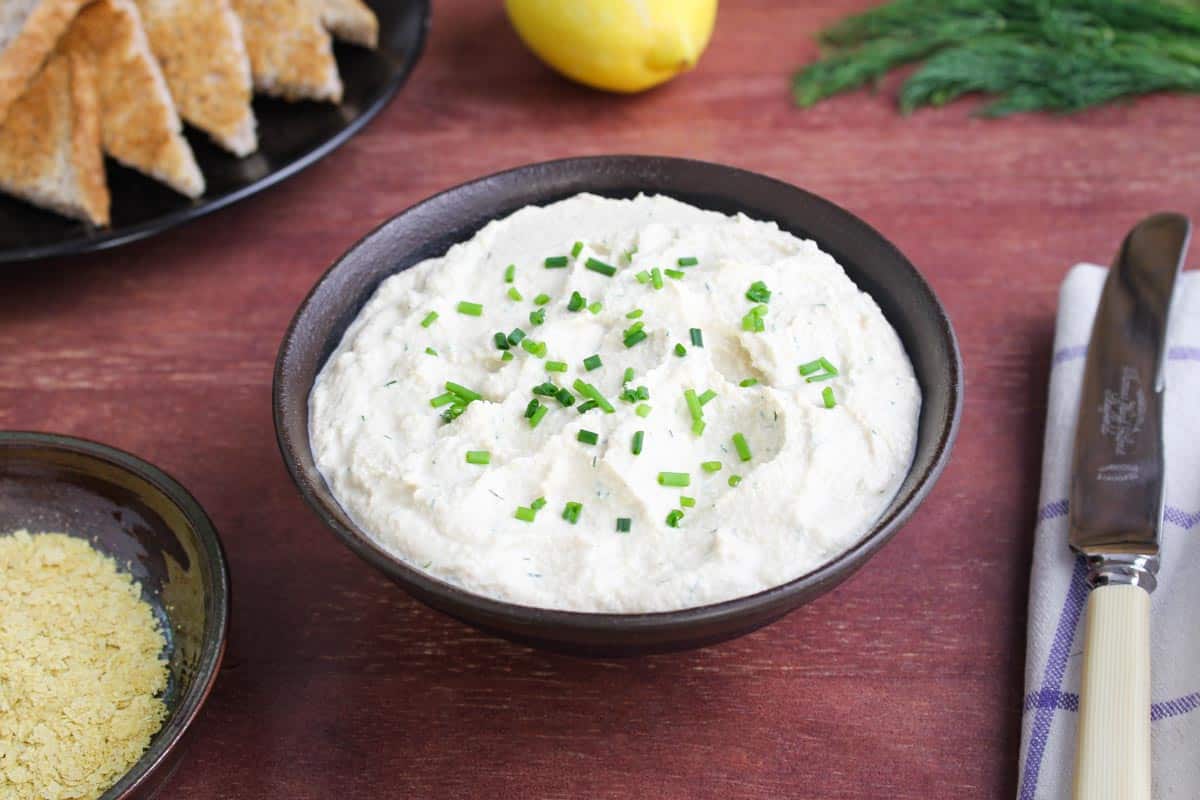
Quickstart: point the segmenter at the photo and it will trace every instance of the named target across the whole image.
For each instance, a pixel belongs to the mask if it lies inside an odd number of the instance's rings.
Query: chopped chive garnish
[[[530,428],[536,428],[548,412],[549,407],[544,405],[539,405],[539,406],[530,418]]]
[[[539,497],[533,501],[530,505],[531,509],[535,511],[540,511],[548,503],[544,497]]]
[[[632,263],[633,257],[637,252],[638,248],[634,247],[626,251],[622,254],[623,258],[627,263]]]
[[[707,461],[701,463],[701,468],[706,472],[713,473],[721,470],[723,464],[719,461]]]
[[[581,429],[577,434],[577,440],[582,443],[593,445],[597,444],[598,440],[598,434],[592,431]]]
[[[695,499],[691,497],[680,495],[680,503],[681,507],[688,508],[694,507],[696,503]]]
[[[798,369],[800,375],[806,377],[815,373],[822,369],[821,361],[819,359],[800,365]]]
[[[769,303],[772,293],[761,279],[751,284],[745,295],[748,300],[755,303]]]
[[[765,331],[765,325],[762,319],[762,313],[756,311],[756,309],[765,309],[767,306],[754,306],[742,319],[742,330],[750,332],[761,332]]]
[[[616,531],[622,533],[627,533],[631,531],[631,518],[617,518],[616,523]]]
[[[635,333],[644,330],[645,322],[640,320],[634,322],[631,326],[623,331],[623,334],[626,338]]]
[[[557,256],[553,257],[547,257],[544,261],[544,265],[546,269],[555,268],[563,268],[567,266],[569,259],[565,256]]]
[[[529,317],[530,323],[533,325],[542,325],[545,321],[545,316],[546,312],[545,308],[540,308],[530,312]]]
[[[393,379],[384,384],[384,388],[386,388],[396,384],[398,381]]]
[[[615,409],[609,402],[599,391],[595,386],[580,379],[575,379],[573,386],[577,393],[589,398],[597,403],[600,408],[607,413],[614,413]]]
[[[673,279],[679,280],[685,277],[685,273],[682,271],[668,268],[663,271],[667,276]]]
[[[706,422],[702,419],[693,420],[692,430],[693,434],[697,436],[702,435],[706,427]]]
[[[628,319],[637,319],[641,317],[643,313],[643,309],[634,309],[626,314],[625,317]]]
[[[822,396],[825,409],[831,409],[835,407],[836,403],[833,390],[830,386],[823,389]]]
[[[429,355],[434,356],[438,356],[438,352],[434,348],[427,346],[424,352]]]
[[[635,432],[632,439],[631,449],[632,455],[640,455],[643,449],[644,437],[644,431],[639,430]]]
[[[521,343],[522,348],[532,355],[538,358],[544,358],[547,351],[547,345],[543,342],[539,342],[526,338]]]
[[[562,406],[568,407],[574,404],[575,398],[567,388],[560,388],[558,392],[555,394],[555,398],[559,401]]]
[[[510,264],[505,268],[504,275],[504,281],[507,283],[513,283],[515,276],[515,264]]]
[[[450,422],[458,418],[466,409],[466,403],[456,402],[442,412],[441,417],[446,422]]]
[[[536,512],[532,508],[520,506],[516,510],[514,516],[516,519],[527,522],[533,522],[536,516]]]
[[[742,480],[742,476],[734,474],[729,477],[728,482],[729,487],[736,487],[740,484]]]
[[[514,357],[511,351],[504,351],[501,356],[501,360],[505,362],[512,361]]]
[[[453,382],[448,381],[443,385],[447,391],[456,395],[467,402],[482,399],[482,395],[464,386]]]
[[[576,241],[573,246],[570,252],[572,257],[578,257],[582,250],[584,245],[581,241]]]
[[[651,274],[645,270],[641,270],[635,274],[635,277],[638,282],[642,284],[646,284],[651,282],[652,278]]]
[[[635,413],[640,417],[644,418],[648,417],[652,410],[652,407],[648,405],[643,403],[638,405],[635,410]]]
[[[558,390],[558,386],[551,382],[547,381],[537,386],[533,387],[532,392],[536,395],[553,397],[557,395]]]
[[[577,291],[573,291],[567,305],[567,311],[576,312],[584,308],[587,303],[586,299]]]
[[[603,309],[603,303],[599,301],[595,301],[588,305],[588,311],[594,315],[599,314]]]
[[[646,400],[650,399],[649,389],[645,386],[639,386],[636,391],[636,398],[639,400]]]
[[[483,309],[482,304],[468,301],[460,301],[456,308],[459,313],[466,315],[478,317],[482,315]]]
[[[820,374],[810,376],[806,378],[806,383],[810,383],[821,382],[831,380],[838,375],[834,373],[825,372]]]
[[[701,406],[705,405],[713,399],[717,398],[717,393],[709,388],[698,397]]]
[[[601,357],[597,354],[593,354],[583,360],[583,364],[586,370],[592,371],[601,367],[602,363]]]
[[[685,400],[691,417],[693,421],[702,419],[703,415],[701,404],[694,390],[690,388],[684,391]]]
[[[430,404],[432,407],[437,408],[449,404],[457,402],[459,400],[458,396],[451,392],[447,392],[431,399]]]
[[[587,400],[579,405],[578,409],[577,409],[580,414],[584,414],[593,409],[598,407],[600,405],[594,400]]]
[[[658,290],[663,288],[664,284],[661,270],[656,267],[651,270],[651,281],[654,289]]]
[[[519,328],[515,328],[507,335],[507,340],[510,345],[514,346],[520,343],[526,336],[525,332]]]
[[[562,514],[562,518],[572,524],[577,524],[582,508],[582,503],[571,501],[566,503]]]
[[[545,364],[545,368],[547,372],[566,372],[568,369],[568,365],[566,362],[558,361],[547,361]]]
[[[818,359],[821,366],[830,374],[835,376],[839,374],[839,369],[824,357]]]
[[[535,398],[528,403],[524,413],[524,418],[532,418],[536,412],[541,406],[540,402]]]
[[[507,295],[512,301],[518,302],[523,300],[523,295],[514,287],[510,287],[507,291]]]
[[[695,257],[682,257],[677,260],[677,264],[681,267],[689,267],[694,266],[698,264],[698,259]]]
[[[683,511],[678,509],[674,509],[666,516],[666,524],[670,527],[677,528],[680,521],[684,515]]]
[[[506,336],[503,332],[498,332],[494,334],[494,341],[497,348],[501,350],[507,350],[510,348],[510,344]]]
[[[658,483],[663,486],[674,487],[686,487],[690,485],[690,473],[666,472],[660,472],[658,475]]]
[[[681,343],[677,343],[673,349],[674,354],[679,357],[682,357],[686,355],[686,349]]]
[[[423,319],[421,323],[420,323],[423,328],[428,328],[438,319],[439,315],[437,311],[430,311]]]
[[[758,384],[760,382],[755,378],[747,378],[739,382],[739,386],[745,388],[751,387]]]
[[[628,367],[624,370],[623,377],[623,382],[627,383],[633,380],[635,376],[634,371],[632,367]]]
[[[543,306],[550,302],[551,298],[548,294],[543,293],[539,293],[533,300],[534,304],[538,306]]]
[[[585,267],[589,270],[611,277],[617,272],[616,268],[608,264],[593,258],[588,258],[585,263]]]
[[[732,440],[739,457],[743,462],[751,460],[752,456],[749,446],[743,434],[739,432],[733,435]]]
[[[703,347],[703,337],[701,329],[695,328],[691,328],[689,332],[691,342],[694,347]]]
[[[466,451],[466,462],[470,464],[479,465],[486,465],[490,463],[490,452],[486,451]]]

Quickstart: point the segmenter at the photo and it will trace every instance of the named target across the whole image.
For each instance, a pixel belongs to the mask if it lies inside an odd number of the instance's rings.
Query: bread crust
[[[233,0],[234,7],[241,19],[256,89],[290,101],[310,100],[341,102],[343,88],[333,52],[331,39],[321,22],[322,7],[319,0]]]
[[[159,180],[181,193],[192,198],[202,195],[205,183],[190,147],[182,135],[182,124],[157,61],[153,55],[141,24],[140,15],[132,0],[97,0],[79,14],[63,40],[63,51],[89,54],[96,68],[101,114],[101,135],[105,151],[120,162]]]
[[[0,54],[0,124],[4,121],[12,105],[23,93],[33,78],[37,74],[76,15],[91,0],[40,0],[25,19],[20,30]]]
[[[374,12],[361,0],[322,0],[321,22],[336,38],[374,50],[378,44],[378,21]]]
[[[257,149],[256,121],[251,107],[252,89],[250,65],[240,21],[227,0],[136,0],[151,47],[158,60],[179,112],[183,119],[208,133],[218,144],[238,156],[248,156]]]
[[[94,66],[81,54],[59,54],[52,56],[11,108],[8,117],[0,128],[0,189],[40,206],[100,226],[108,225],[110,202],[105,176],[100,137],[99,102],[96,91]]]

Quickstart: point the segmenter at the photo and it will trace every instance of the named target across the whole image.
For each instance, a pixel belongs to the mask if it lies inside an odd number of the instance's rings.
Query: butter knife
[[[1126,237],[1106,279],[1087,354],[1075,444],[1069,508],[1069,545],[1087,559],[1090,590],[1087,604],[1074,791],[1075,800],[1149,800],[1151,796],[1149,594],[1155,589],[1164,496],[1163,419],[1163,366],[1168,315],[1174,287],[1190,237],[1190,222],[1179,214],[1161,213],[1143,220]]]

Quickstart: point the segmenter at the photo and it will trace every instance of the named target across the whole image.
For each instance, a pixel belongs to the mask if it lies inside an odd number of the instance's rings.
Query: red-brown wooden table
[[[1053,315],[1059,279],[1076,260],[1108,261],[1126,228],[1147,212],[1170,207],[1200,218],[1200,98],[1158,97],[1065,118],[972,119],[963,104],[902,119],[885,96],[862,93],[799,112],[788,103],[790,70],[816,53],[811,34],[863,2],[725,1],[710,49],[696,71],[659,90],[636,97],[607,96],[571,85],[548,72],[521,47],[496,0],[437,1],[427,53],[404,92],[364,133],[328,159],[268,193],[151,241],[96,256],[7,268],[0,275],[0,428],[52,430],[94,438],[147,457],[177,476],[205,505],[225,538],[234,578],[233,626],[225,669],[195,729],[191,750],[166,793],[172,798],[453,798],[1011,797],[1015,792],[1028,576]],[[522,163],[569,155],[625,152],[679,155],[724,162],[774,175],[830,198],[874,224],[924,271],[955,320],[967,367],[966,411],[953,462],[916,518],[867,567],[838,589],[766,630],[705,651],[599,664],[535,652],[475,632],[417,604],[342,547],[301,503],[277,454],[270,412],[271,368],[280,337],[297,304],[327,265],[361,235],[395,212],[452,184]]]

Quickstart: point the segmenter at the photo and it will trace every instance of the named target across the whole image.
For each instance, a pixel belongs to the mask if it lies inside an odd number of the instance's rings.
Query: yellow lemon
[[[708,43],[716,17],[717,0],[506,0],[507,13],[519,36],[538,57],[567,77],[592,87],[619,92],[638,92],[662,83],[695,66]]]

